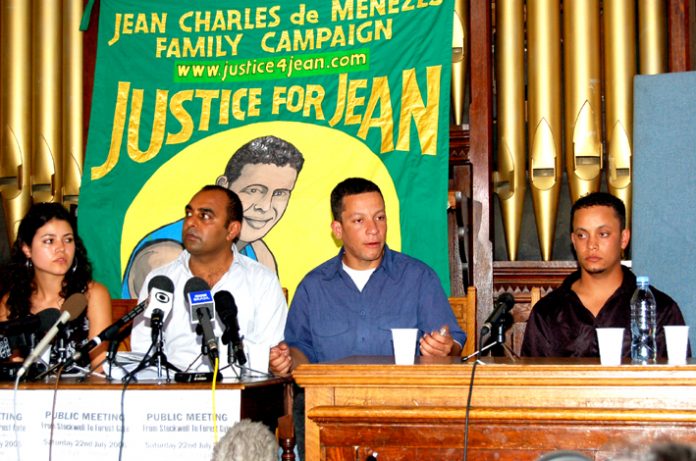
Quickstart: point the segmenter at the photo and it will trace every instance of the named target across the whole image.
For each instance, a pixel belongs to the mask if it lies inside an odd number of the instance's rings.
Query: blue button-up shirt
[[[463,345],[467,337],[458,325],[436,273],[423,262],[385,247],[384,257],[361,292],[342,266],[343,249],[336,256],[308,273],[299,285],[290,309],[285,329],[285,341],[291,346],[300,349],[312,363],[332,361],[352,355],[393,355],[391,328],[419,328],[419,336],[437,330],[444,325],[448,325],[454,340]]]

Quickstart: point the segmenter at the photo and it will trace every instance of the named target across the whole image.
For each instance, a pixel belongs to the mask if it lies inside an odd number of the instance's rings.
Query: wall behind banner
[[[674,298],[679,305],[690,328],[690,340],[693,353],[696,342],[696,265],[693,258],[696,253],[696,206],[696,90],[696,71],[649,76],[638,76],[635,80],[635,119],[634,142],[636,155],[634,161],[636,184],[634,191],[634,215],[632,239],[633,269],[636,274],[649,276],[651,283]]]

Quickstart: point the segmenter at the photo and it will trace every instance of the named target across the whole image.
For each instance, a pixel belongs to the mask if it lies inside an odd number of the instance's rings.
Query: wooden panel
[[[511,293],[515,298],[516,303],[511,313],[513,320],[513,324],[506,333],[506,343],[516,354],[520,353],[526,327],[526,322],[533,306],[540,298],[559,286],[568,275],[577,270],[577,263],[573,261],[554,261],[550,262],[530,261],[517,261],[511,262],[495,261],[494,266],[494,293],[496,297],[505,292]]]
[[[690,20],[693,13],[690,11],[693,4],[693,0],[668,0],[668,8],[669,60],[669,72],[680,72],[692,70],[691,63],[691,24]]]
[[[605,460],[636,445],[645,448],[668,437],[677,442],[696,443],[696,367],[675,367],[662,363],[655,366],[600,366],[597,359],[523,359],[514,361],[498,358],[484,358],[484,364],[477,367],[470,416],[469,439],[469,459],[533,460],[543,453],[560,449],[580,450],[596,460]],[[294,373],[295,380],[306,391],[307,459],[363,460],[372,449],[386,459],[462,459],[467,397],[472,365],[459,363],[456,357],[436,358],[420,357],[414,366],[393,366],[389,357],[354,357],[332,364],[301,365]]]
[[[687,412],[646,422],[643,414],[604,411],[564,410],[530,412],[508,411],[492,409],[473,409],[470,414],[469,447],[470,459],[485,459],[494,454],[501,460],[536,459],[543,453],[561,449],[580,451],[593,458],[622,454],[636,444],[647,446],[673,438],[691,442],[696,441],[694,412]],[[321,438],[324,449],[343,454],[342,448],[359,447],[360,452],[376,451],[382,457],[389,459],[414,456],[410,459],[462,459],[465,430],[465,409],[400,409],[391,411],[387,408],[371,408],[367,409],[315,407],[308,416],[320,423],[322,430]],[[339,457],[334,459],[355,459]]]
[[[577,263],[573,261],[554,261],[550,262],[530,261],[495,261],[494,266],[494,288],[497,295],[503,291],[508,291],[514,294],[516,298],[524,299],[524,295],[529,296],[529,290],[533,287],[539,287],[543,292],[547,292],[559,286],[568,275],[577,270]]]
[[[112,307],[112,318],[115,320],[119,319],[132,310],[137,304],[137,299],[112,299],[111,303]],[[131,325],[129,325],[122,330],[124,338],[119,346],[119,350],[124,351],[130,351],[130,337]]]
[[[467,356],[473,353],[477,343],[476,339],[477,335],[476,320],[476,289],[473,287],[468,287],[466,297],[449,297],[450,305],[459,325],[466,334],[467,338],[461,353],[462,356]]]
[[[476,287],[479,308],[478,323],[482,324],[492,309],[492,271],[493,251],[491,239],[492,219],[491,198],[491,181],[493,149],[493,80],[491,22],[491,4],[489,0],[470,0],[470,68],[471,102],[469,112],[470,128],[470,143],[469,158],[472,165],[472,257],[471,261],[473,278],[472,285]]]

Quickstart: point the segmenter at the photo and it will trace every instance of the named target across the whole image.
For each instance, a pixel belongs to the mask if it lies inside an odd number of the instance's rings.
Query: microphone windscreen
[[[69,321],[71,321],[78,317],[85,309],[87,305],[87,300],[83,293],[74,293],[67,298],[63,304],[62,309],[63,312],[67,312],[70,314]]]
[[[515,304],[515,299],[513,295],[507,292],[504,292],[499,296],[497,301],[505,305],[505,311],[507,312],[511,310],[514,306]]]
[[[184,292],[187,296],[193,292],[205,291],[209,291],[210,289],[209,285],[202,279],[198,277],[191,277],[186,283],[184,288]]]
[[[0,322],[0,335],[7,336],[12,336],[35,332],[41,326],[41,320],[38,315],[29,314],[28,316],[17,319]]]
[[[162,318],[166,317],[172,309],[173,305],[174,291],[174,284],[169,277],[162,275],[157,275],[150,280],[148,287],[149,294],[148,297],[148,304],[143,316],[147,319],[152,318],[154,310],[158,309],[163,313]]]
[[[223,323],[227,324],[227,318],[237,315],[237,307],[233,297],[231,293],[225,290],[215,293],[214,298],[215,309],[218,315],[223,322]]]
[[[152,291],[153,287],[170,293],[174,293],[174,284],[170,278],[166,276],[162,275],[157,275],[151,279],[148,285],[148,292]]]
[[[57,322],[60,316],[60,310],[56,308],[47,308],[37,313],[40,323],[38,332],[43,335]]]

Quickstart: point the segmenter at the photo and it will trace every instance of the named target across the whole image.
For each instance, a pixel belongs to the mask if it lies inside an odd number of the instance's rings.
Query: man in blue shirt
[[[386,247],[387,223],[384,200],[379,187],[372,182],[362,178],[349,178],[338,184],[331,193],[331,204],[333,219],[331,226],[334,236],[344,244],[338,255],[308,273],[298,287],[293,299],[285,328],[285,341],[270,349],[269,370],[278,375],[287,375],[299,364],[331,361],[353,355],[393,355],[390,328],[417,328],[419,332],[419,352],[425,356],[459,356],[467,337],[458,325],[443,289],[434,271],[422,262]],[[297,387],[293,409],[295,430],[299,459],[304,459],[304,393]]]
[[[459,355],[466,336],[457,323],[446,296],[434,271],[421,261],[392,250],[385,244],[387,227],[384,199],[378,186],[372,182],[361,178],[349,178],[337,185],[331,193],[331,205],[334,220],[331,225],[334,236],[344,243],[338,255],[308,273],[298,287],[290,309],[285,329],[285,341],[272,349],[270,357],[271,370],[277,374],[287,374],[299,364],[332,361],[352,355],[393,355],[391,328],[419,328],[419,350],[421,355],[434,356]]]

